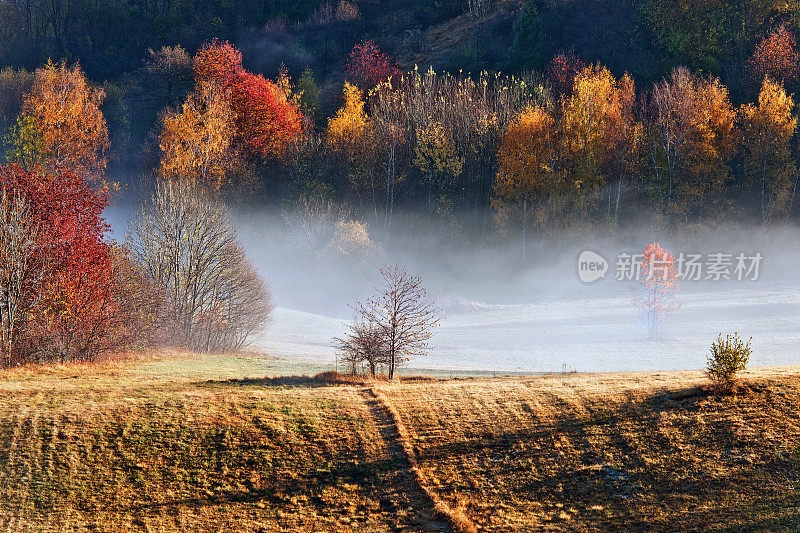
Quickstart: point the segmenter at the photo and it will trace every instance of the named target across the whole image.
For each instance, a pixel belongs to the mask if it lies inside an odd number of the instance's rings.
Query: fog
[[[467,239],[462,233],[455,239],[449,229],[426,223],[423,216],[396,217],[391,241],[366,249],[357,247],[344,254],[335,244],[335,224],[329,220],[312,224],[277,213],[230,212],[250,256],[271,287],[276,309],[271,326],[254,340],[253,349],[275,356],[333,363],[335,356],[330,344],[333,336],[342,335],[353,311],[347,306],[370,295],[380,282],[378,268],[385,264],[400,264],[419,276],[446,316],[431,341],[429,354],[411,361],[408,366],[421,369],[479,370],[529,372],[703,369],[710,344],[721,331],[754,338],[751,367],[799,363],[800,331],[800,231],[796,228],[737,228],[692,230],[668,239],[642,225],[640,230],[622,235],[592,235],[591,228],[578,238],[574,234],[527,238],[528,260],[523,263],[521,239]],[[674,253],[703,254],[701,278],[706,278],[710,253],[732,254],[728,272],[732,280],[682,280],[678,297],[682,308],[664,323],[657,338],[652,339],[632,299],[639,284],[634,280],[617,280],[618,254],[635,254],[655,239]],[[593,283],[583,283],[578,274],[578,256],[588,249],[608,260],[608,271]],[[108,216],[118,239],[124,234],[124,225],[135,209],[114,206]],[[759,252],[762,258],[757,269],[737,280],[735,269],[740,252],[749,260]],[[374,223],[369,233],[373,242],[383,241],[383,225]]]

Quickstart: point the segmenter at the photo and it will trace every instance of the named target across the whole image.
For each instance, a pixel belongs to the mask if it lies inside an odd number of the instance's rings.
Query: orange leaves
[[[498,154],[498,172],[495,188],[498,195],[504,198],[516,200],[529,199],[543,196],[555,187],[554,170],[554,152],[557,142],[556,122],[551,113],[540,107],[530,107],[517,116],[503,135]]]
[[[792,31],[782,24],[766,38],[761,41],[757,46],[747,65],[753,77],[757,81],[763,80],[766,76],[786,84],[793,82],[796,78],[798,73],[798,60],[795,37]]]
[[[221,89],[212,82],[203,82],[194,93],[190,94],[178,112],[168,112],[162,120],[162,131],[159,138],[159,147],[162,154],[160,172],[164,178],[175,179],[190,176],[202,183],[207,183],[218,189],[226,172],[230,165],[230,150],[232,137],[234,132],[233,115],[230,104]]]
[[[659,243],[654,242],[648,245],[643,252],[640,282],[641,286],[639,294],[635,297],[635,302],[642,312],[646,320],[651,335],[656,335],[661,322],[671,314],[680,309],[680,303],[674,298],[679,288],[679,279],[675,259],[669,250],[661,247]]]
[[[205,83],[215,83],[224,89],[228,89],[232,85],[243,70],[241,53],[227,41],[222,42],[215,39],[209,43],[204,44],[198,51],[193,60],[196,82],[199,86]]]
[[[67,67],[65,61],[57,65],[49,61],[45,67],[37,69],[33,86],[24,103],[20,121],[31,125],[26,134],[35,136],[35,139],[17,140],[16,145],[37,145],[39,154],[16,154],[17,158],[29,163],[39,163],[50,159],[58,165],[68,166],[79,172],[85,172],[98,177],[105,169],[107,162],[105,155],[109,144],[108,129],[100,107],[105,96],[104,91],[89,86],[79,66]]]
[[[302,132],[302,115],[281,87],[259,75],[243,70],[241,53],[229,43],[215,40],[203,46],[194,58],[196,86],[179,111],[168,112],[163,120],[160,147],[162,154],[160,173],[167,178],[189,177],[218,189],[229,169],[234,165],[240,150],[265,160],[280,157],[291,140]]]

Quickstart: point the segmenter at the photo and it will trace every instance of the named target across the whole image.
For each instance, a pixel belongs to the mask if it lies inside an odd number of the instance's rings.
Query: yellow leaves
[[[190,95],[179,111],[170,111],[163,118],[159,146],[162,153],[160,172],[162,176],[169,179],[188,178],[212,185],[218,189],[230,163],[230,148],[234,130],[234,115],[227,100],[219,89],[212,83],[202,83],[195,92]]]
[[[335,116],[329,119],[327,135],[327,139],[330,146],[337,151],[345,152],[363,144],[367,139],[372,130],[372,125],[364,110],[364,102],[362,93],[357,87],[346,82],[344,86],[344,106],[338,110]]]
[[[456,177],[460,175],[463,169],[464,159],[458,155],[452,138],[439,123],[431,122],[418,132],[414,163],[423,174],[434,176],[446,175],[452,177]]]

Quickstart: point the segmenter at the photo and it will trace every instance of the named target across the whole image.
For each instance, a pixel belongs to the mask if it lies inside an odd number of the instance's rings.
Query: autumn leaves
[[[163,118],[159,144],[161,153],[160,174],[167,179],[190,176],[199,183],[217,190],[222,186],[225,176],[248,156],[268,160],[282,155],[288,143],[302,131],[302,117],[297,104],[285,90],[262,76],[250,73],[243,68],[241,53],[228,43],[215,41],[201,48],[194,58],[195,88],[179,109],[168,111]]]

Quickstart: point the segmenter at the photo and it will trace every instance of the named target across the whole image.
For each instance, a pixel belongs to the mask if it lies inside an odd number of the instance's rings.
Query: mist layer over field
[[[294,221],[275,215],[233,213],[242,239],[259,270],[271,286],[276,307],[272,325],[255,340],[254,347],[271,355],[334,362],[331,337],[344,334],[352,312],[347,305],[369,296],[380,282],[378,268],[385,264],[401,264],[420,277],[446,315],[431,342],[430,355],[410,361],[409,366],[420,368],[538,372],[570,370],[602,371],[694,369],[704,367],[708,347],[721,331],[754,338],[751,366],[797,363],[800,359],[800,232],[796,229],[772,229],[766,235],[758,229],[731,229],[687,234],[682,238],[662,239],[646,230],[623,237],[561,236],[527,239],[528,262],[521,262],[522,241],[508,238],[498,245],[470,245],[465,238],[455,247],[446,231],[411,222],[395,232],[392,243],[346,254],[332,244],[334,229],[297,229]],[[664,323],[658,338],[651,339],[639,312],[632,302],[638,283],[615,279],[619,253],[640,253],[644,245],[656,239],[675,253],[703,254],[705,279],[709,253],[733,254],[730,276],[735,278],[736,254],[762,255],[757,280],[748,279],[682,281],[679,296],[682,308]],[[597,252],[610,263],[604,277],[588,285],[578,278],[578,257],[583,249]],[[109,215],[118,236],[126,213],[116,209]]]

